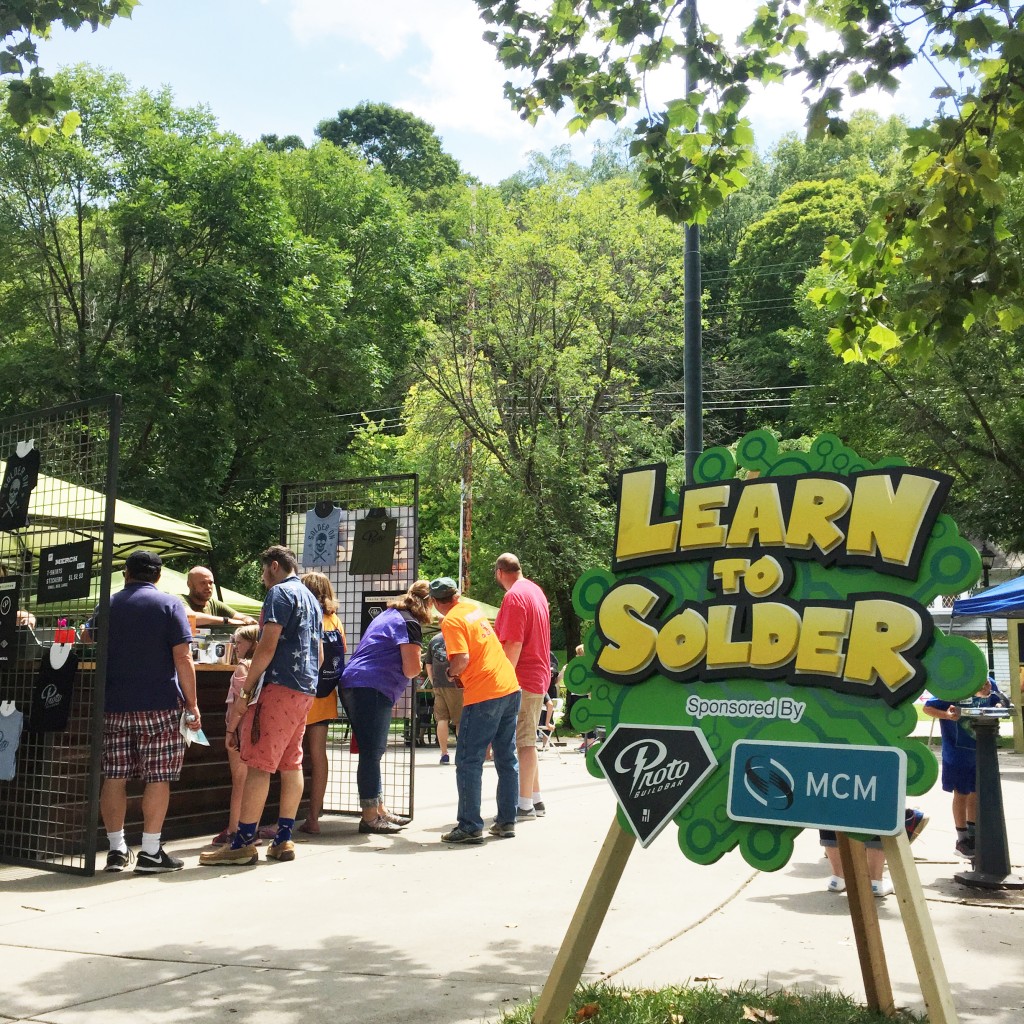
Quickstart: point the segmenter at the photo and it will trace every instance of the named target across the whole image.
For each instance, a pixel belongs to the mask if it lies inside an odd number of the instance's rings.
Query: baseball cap
[[[132,552],[128,557],[125,564],[128,571],[132,573],[136,571],[143,570],[162,569],[162,560],[159,555],[154,552],[140,549]]]
[[[432,598],[445,601],[449,600],[458,590],[458,586],[452,578],[448,577],[440,577],[429,582],[429,593]]]

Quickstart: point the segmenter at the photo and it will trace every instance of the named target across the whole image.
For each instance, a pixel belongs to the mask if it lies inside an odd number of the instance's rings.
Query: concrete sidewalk
[[[261,862],[252,868],[199,868],[200,842],[170,844],[187,862],[183,872],[154,877],[100,874],[88,880],[0,865],[0,1019],[75,1024],[244,1021],[253,1024],[415,1021],[421,1024],[497,1021],[502,1011],[539,993],[615,812],[608,784],[592,778],[570,744],[540,755],[547,818],[520,824],[515,840],[489,840],[480,847],[446,847],[438,839],[454,820],[455,769],[437,765],[437,748],[418,750],[416,821],[397,838],[360,836],[352,818],[328,818],[321,838],[301,837],[295,863]],[[734,852],[708,868],[693,865],[677,850],[671,826],[649,849],[634,851],[593,951],[585,978],[632,987],[678,984],[705,978],[718,985],[830,987],[863,999],[863,987],[845,897],[824,892],[828,871],[814,833],[803,833],[791,864],[770,875],[754,871]],[[961,1021],[1018,1024],[1024,1016],[1024,895],[963,889],[951,879],[965,864],[953,856],[954,836],[948,798],[938,787],[916,802],[932,820],[913,848]],[[889,969],[899,1006],[924,1007],[895,896],[878,902]],[[1000,766],[1012,860],[1020,872],[1024,852],[1024,757],[1003,753]],[[485,814],[493,811],[493,770],[485,774]]]

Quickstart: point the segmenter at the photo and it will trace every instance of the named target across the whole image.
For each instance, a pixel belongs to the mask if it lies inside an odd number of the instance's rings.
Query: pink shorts
[[[238,729],[241,759],[249,767],[270,773],[302,769],[302,742],[308,713],[314,698],[312,694],[307,694],[276,684],[266,684],[263,689],[257,704],[248,708]]]

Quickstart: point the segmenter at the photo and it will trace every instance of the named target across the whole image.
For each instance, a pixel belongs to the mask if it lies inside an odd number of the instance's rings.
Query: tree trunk
[[[558,588],[553,596],[557,607],[565,636],[567,660],[574,657],[576,647],[581,643],[581,621],[573,605],[571,591]]]

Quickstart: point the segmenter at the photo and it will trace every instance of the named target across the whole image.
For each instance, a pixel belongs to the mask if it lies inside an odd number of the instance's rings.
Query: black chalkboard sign
[[[16,644],[16,628],[18,608],[18,597],[20,582],[20,577],[16,575],[10,575],[0,578],[0,663],[6,664],[14,660]]]
[[[387,590],[389,591],[363,592],[362,597],[362,607],[360,637],[366,632],[374,618],[387,609],[387,601],[405,593],[405,590]]]
[[[89,596],[94,544],[93,540],[88,540],[41,549],[39,561],[37,603],[42,604],[77,599]]]

